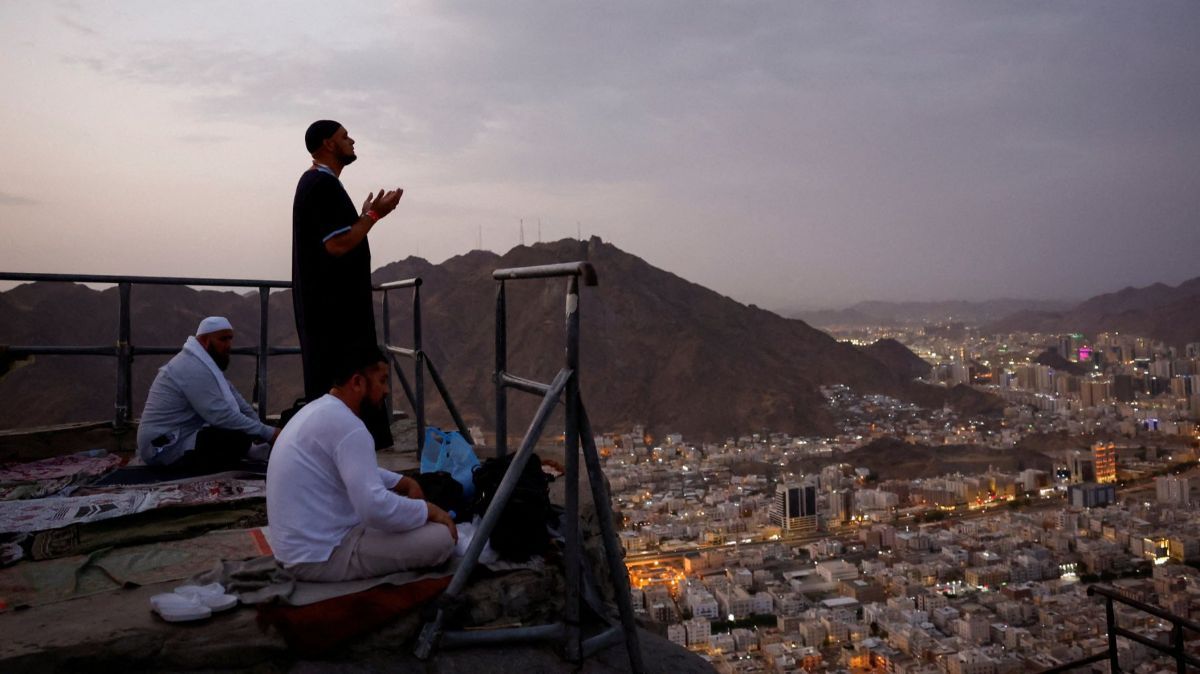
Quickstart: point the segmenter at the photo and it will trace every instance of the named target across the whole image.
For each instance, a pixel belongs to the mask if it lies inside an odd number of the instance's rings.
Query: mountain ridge
[[[769,430],[818,435],[834,430],[818,386],[839,382],[864,392],[900,396],[917,395],[907,373],[914,362],[892,346],[887,351],[895,363],[905,363],[899,374],[871,353],[835,339],[803,322],[737,302],[593,237],[590,241],[570,240],[516,247],[503,255],[475,250],[436,264],[412,256],[383,265],[372,274],[376,284],[420,275],[424,350],[438,368],[466,421],[492,429],[495,292],[494,269],[587,259],[598,269],[599,288],[581,288],[581,386],[596,430],[622,430],[641,423],[656,432],[679,431],[689,437],[718,439],[747,430]],[[113,360],[100,357],[45,357],[0,379],[0,428],[109,418],[113,406]],[[67,284],[26,284],[0,294],[0,344],[105,344],[115,339],[117,290],[95,290]],[[203,315],[226,314],[238,331],[238,345],[252,345],[259,326],[257,296],[168,286],[134,286],[132,318],[134,346],[181,344]],[[518,375],[548,382],[562,366],[564,280],[508,281],[508,370]],[[300,395],[299,358],[286,356],[271,359],[268,388],[271,411],[279,411]],[[290,291],[272,293],[269,300],[269,345],[295,346]],[[390,333],[393,344],[412,347],[411,289],[389,292]],[[155,371],[167,357],[142,355],[134,363],[134,415],[138,414]],[[523,431],[539,401],[511,391],[509,428],[515,435]],[[253,386],[253,359],[236,356],[228,375],[249,398]],[[431,422],[449,421],[426,377]],[[943,395],[922,389],[922,397]]]
[[[997,334],[1016,332],[1078,332],[1090,335],[1106,332],[1121,332],[1151,338],[1179,348],[1187,343],[1200,341],[1200,276],[1174,286],[1158,283],[1140,288],[1128,286],[1120,290],[1091,297],[1065,311],[1051,312],[1025,311],[1016,313],[983,326],[982,331]]]

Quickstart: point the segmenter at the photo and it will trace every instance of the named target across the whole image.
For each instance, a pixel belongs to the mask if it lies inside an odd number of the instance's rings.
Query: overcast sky
[[[1200,2],[600,2],[92,2],[0,1],[0,125],[6,157],[0,170],[0,270],[289,278],[291,201],[297,177],[310,163],[301,139],[309,121],[327,117],[342,121],[356,140],[359,158],[342,179],[357,204],[374,188],[404,186],[402,204],[370,235],[376,267],[415,254],[437,262],[482,246],[501,253],[517,244],[522,217],[527,242],[567,237],[596,235],[675,273],[746,302],[777,309],[835,307],[866,299],[1080,298],[1130,285],[1177,283],[1200,273]]]

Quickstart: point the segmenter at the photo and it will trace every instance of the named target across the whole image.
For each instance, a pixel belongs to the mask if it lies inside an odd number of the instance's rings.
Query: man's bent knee
[[[449,559],[455,548],[455,542],[450,533],[449,528],[442,524],[428,523],[424,527],[429,531],[422,541],[427,547],[429,566],[439,565]]]

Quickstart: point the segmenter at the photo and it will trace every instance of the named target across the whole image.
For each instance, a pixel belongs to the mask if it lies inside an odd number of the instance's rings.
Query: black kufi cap
[[[321,145],[323,141],[331,138],[342,125],[339,122],[331,120],[318,120],[310,125],[305,134],[305,144],[307,149],[310,154],[316,151]]]

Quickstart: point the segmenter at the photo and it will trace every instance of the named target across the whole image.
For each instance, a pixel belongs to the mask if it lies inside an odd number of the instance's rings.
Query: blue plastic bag
[[[427,473],[443,471],[448,473],[463,486],[464,499],[469,502],[475,495],[473,472],[481,464],[471,445],[458,431],[446,431],[430,425],[426,429],[424,446],[422,451],[420,465],[421,473]]]

